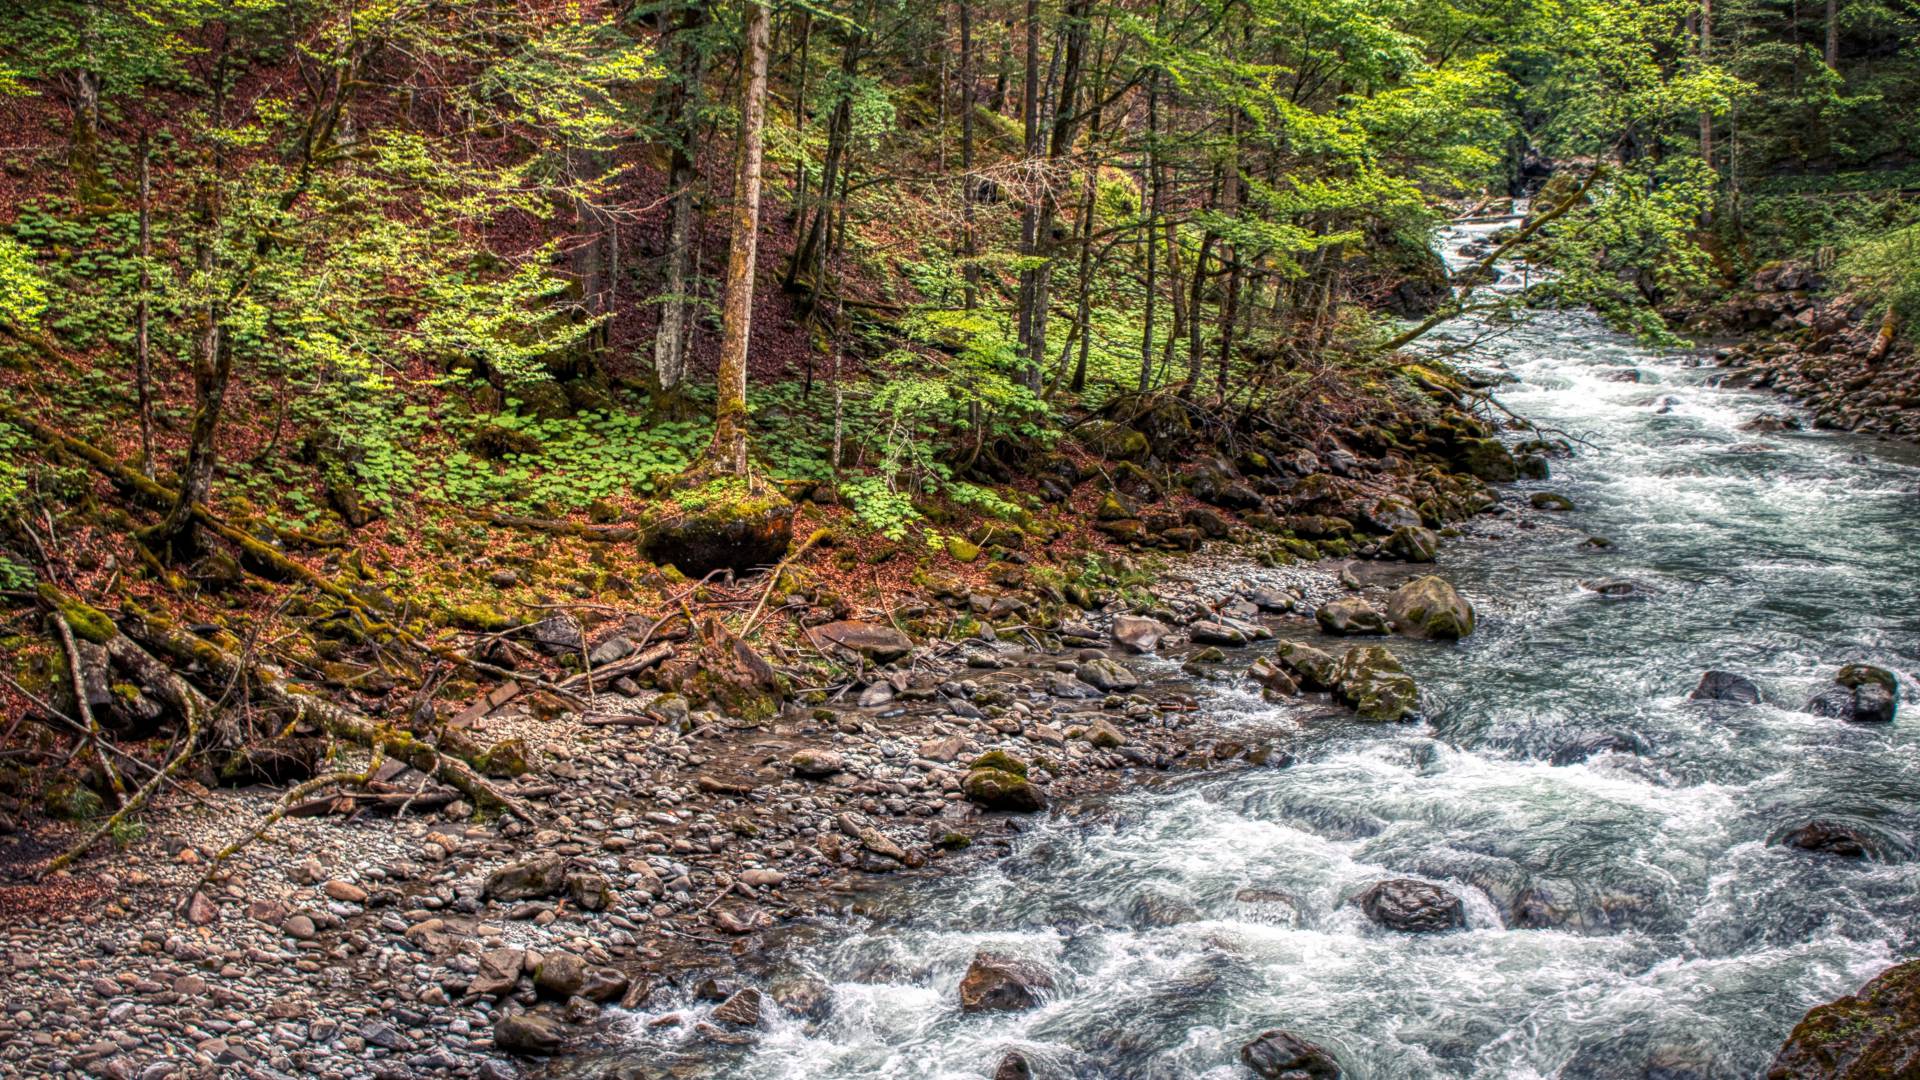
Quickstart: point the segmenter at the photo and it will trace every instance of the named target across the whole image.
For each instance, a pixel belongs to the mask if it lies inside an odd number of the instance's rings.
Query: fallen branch
[[[105,739],[88,701],[80,664],[80,656],[71,628],[63,614],[57,610],[50,614],[50,620],[55,628],[67,661],[67,668],[77,711],[85,729],[85,737],[110,788],[116,809],[124,803],[127,797],[127,789],[119,773],[114,769],[103,748]]]
[[[787,568],[815,544],[824,540],[830,535],[828,529],[822,528],[814,531],[796,548],[790,552],[777,563],[770,574],[767,584],[745,622],[739,636],[744,639],[753,629],[767,601],[778,584],[780,578]]]
[[[671,658],[675,651],[672,645],[663,643],[640,652],[630,658],[601,666],[592,673],[605,685],[616,679],[648,669]],[[568,678],[556,684],[556,688],[564,691],[581,684],[589,678],[586,672]]]
[[[289,814],[296,802],[312,792],[328,786],[352,783],[367,784],[386,760],[380,747],[375,746],[369,764],[359,773],[342,771],[310,779],[288,790],[259,824],[239,838],[229,843],[213,856],[197,883],[188,892],[189,897],[206,886],[220,866],[246,846],[262,837],[275,824]]]

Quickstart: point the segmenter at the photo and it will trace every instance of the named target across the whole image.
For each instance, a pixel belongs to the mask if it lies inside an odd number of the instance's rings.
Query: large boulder
[[[1759,689],[1751,680],[1737,674],[1710,669],[1702,675],[1698,683],[1688,697],[1692,700],[1724,702],[1743,705],[1758,704],[1761,700]]]
[[[989,809],[1017,812],[1033,812],[1043,810],[1048,806],[1045,796],[1039,786],[1022,774],[998,768],[986,767],[975,767],[968,772],[962,781],[962,791],[967,800]]]
[[[1311,691],[1332,691],[1335,685],[1335,671],[1339,663],[1333,656],[1312,646],[1300,642],[1282,641],[1277,648],[1276,661],[1281,670],[1287,674],[1303,689]]]
[[[1080,663],[1074,671],[1077,679],[1101,691],[1109,693],[1134,689],[1141,683],[1139,677],[1131,670],[1111,659],[1100,657]]]
[[[1808,704],[1807,712],[1857,723],[1884,723],[1893,721],[1897,708],[1898,683],[1893,673],[1883,668],[1862,664],[1850,664],[1841,668],[1836,676],[1834,685],[1816,695]]]
[[[1264,1031],[1240,1049],[1240,1059],[1254,1074],[1267,1080],[1340,1080],[1343,1072],[1334,1057],[1320,1046],[1283,1030]]]
[[[1341,636],[1383,635],[1389,632],[1386,619],[1364,599],[1359,597],[1345,597],[1325,603],[1315,613],[1316,622],[1324,633]]]
[[[542,898],[559,893],[565,885],[566,869],[564,860],[558,854],[544,854],[494,870],[485,881],[484,892],[488,899],[507,902]]]
[[[1497,439],[1465,439],[1460,442],[1456,462],[1462,469],[1478,479],[1491,483],[1508,483],[1518,479],[1518,465],[1508,448]]]
[[[1355,900],[1371,921],[1387,928],[1404,932],[1437,932],[1465,927],[1464,905],[1459,897],[1437,886],[1414,879],[1392,879],[1373,884]]]
[[[913,647],[911,638],[893,627],[855,620],[839,620],[808,629],[806,633],[815,646],[823,651],[861,656],[876,663],[888,663],[906,656]]]
[[[1392,653],[1382,646],[1354,646],[1343,656],[1333,672],[1335,695],[1341,702],[1352,708],[1361,719],[1384,722],[1396,722],[1412,718],[1418,712],[1419,700],[1417,685]]]
[[[1122,614],[1116,617],[1112,629],[1112,638],[1133,653],[1151,653],[1168,630],[1157,620],[1148,617]]]
[[[495,1024],[493,1038],[495,1046],[502,1051],[523,1056],[546,1056],[556,1054],[563,1044],[563,1028],[559,1022],[545,1015],[533,1013],[509,1013],[501,1015]]]
[[[1055,983],[1047,971],[1038,964],[1022,959],[982,952],[974,957],[959,986],[960,1005],[964,1012],[1005,1011],[1021,1011],[1039,1004],[1041,993],[1055,989]]]
[[[1245,629],[1233,623],[1222,620],[1201,620],[1193,623],[1187,628],[1190,639],[1196,643],[1217,645],[1238,646],[1247,644],[1252,637]]]
[[[643,527],[643,554],[654,563],[671,565],[692,579],[703,577],[717,570],[745,571],[779,562],[791,544],[795,505],[776,491],[752,492],[739,480],[716,480],[702,487],[679,493],[675,499],[662,501],[662,510]]]
[[[1439,546],[1439,536],[1421,525],[1395,527],[1384,546],[1387,553],[1406,562],[1417,563],[1431,563],[1436,558]]]
[[[1920,1076],[1920,960],[1911,960],[1884,971],[1856,993],[1813,1009],[1796,1025],[1764,1074],[1767,1080],[1879,1080]]]
[[[1402,585],[1390,596],[1387,606],[1387,617],[1396,631],[1409,637],[1455,640],[1471,635],[1476,625],[1475,609],[1451,584],[1434,575],[1426,575]]]

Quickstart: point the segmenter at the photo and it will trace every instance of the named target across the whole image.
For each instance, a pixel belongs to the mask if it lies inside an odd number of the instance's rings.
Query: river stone
[[[1519,474],[1518,465],[1508,448],[1496,439],[1467,439],[1461,441],[1457,460],[1461,467],[1476,478],[1489,483],[1508,483],[1517,479]]]
[[[631,984],[628,976],[614,968],[596,967],[588,970],[578,993],[581,998],[597,1003],[606,1003],[622,999]]]
[[[1039,1003],[1041,993],[1055,989],[1055,982],[1045,969],[1030,961],[981,951],[974,957],[959,986],[960,1005],[964,1012],[1019,1011],[1031,1008]]]
[[[478,969],[467,986],[466,993],[473,996],[496,996],[509,992],[515,987],[526,962],[526,953],[524,949],[509,947],[484,951],[476,957]]]
[[[1689,696],[1691,700],[1726,702],[1744,705],[1758,704],[1761,700],[1759,689],[1751,680],[1737,674],[1710,669],[1702,675],[1697,685]]]
[[[1529,501],[1533,508],[1541,510],[1562,512],[1574,510],[1574,504],[1567,496],[1553,492],[1539,491],[1531,494]]]
[[[906,656],[912,650],[912,641],[904,633],[891,627],[854,620],[842,620],[807,629],[806,633],[815,646],[825,651],[834,651],[859,655],[877,663],[888,663]]]
[[[1418,688],[1412,677],[1406,673],[1395,656],[1384,647],[1369,645],[1350,648],[1340,661],[1333,674],[1336,698],[1353,709],[1363,719],[1384,722],[1397,722],[1411,717],[1418,709]]]
[[[578,994],[586,982],[587,965],[583,958],[568,952],[558,951],[544,955],[534,971],[534,986],[540,995],[563,1001]]]
[[[1122,614],[1115,618],[1112,631],[1113,640],[1134,653],[1145,653],[1152,652],[1166,632],[1166,627],[1157,620],[1148,617]]]
[[[1476,623],[1475,610],[1452,585],[1436,575],[1426,575],[1402,585],[1390,596],[1387,606],[1387,616],[1395,630],[1408,637],[1447,640],[1457,640],[1472,634]]]
[[[1855,994],[1812,1009],[1794,1028],[1766,1071],[1765,1080],[1873,1080],[1920,1075],[1920,960],[1911,960],[1885,970]]]
[[[1643,584],[1622,578],[1585,579],[1579,583],[1581,588],[1597,594],[1603,598],[1615,600],[1632,599],[1642,599],[1652,594],[1652,590]]]
[[[1282,670],[1289,674],[1302,689],[1313,691],[1329,691],[1334,689],[1334,675],[1338,662],[1329,654],[1310,645],[1288,641],[1278,645],[1276,659]]]
[[[1841,822],[1821,819],[1808,822],[1778,835],[1777,842],[1788,847],[1849,859],[1869,859],[1878,852],[1880,845],[1866,832]]]
[[[1636,734],[1615,731],[1584,736],[1555,748],[1549,759],[1551,765],[1564,766],[1579,763],[1599,754],[1608,753],[1643,755],[1649,752],[1648,744]]]
[[[989,809],[1019,812],[1033,812],[1045,809],[1047,804],[1044,794],[1035,783],[1018,774],[995,768],[974,768],[966,774],[962,782],[962,792],[968,800]]]
[[[1364,599],[1357,597],[1347,597],[1328,602],[1316,611],[1315,618],[1322,631],[1328,634],[1340,636],[1383,635],[1389,632],[1385,618]]]
[[[1444,889],[1416,879],[1393,879],[1376,883],[1358,897],[1357,902],[1368,917],[1377,924],[1402,932],[1438,932],[1465,927],[1464,906],[1459,897]]]
[[[1076,667],[1075,674],[1077,678],[1103,692],[1113,692],[1135,689],[1140,683],[1138,676],[1129,669],[1110,659],[1102,657],[1083,662]]]
[[[1196,643],[1235,646],[1245,645],[1250,640],[1248,634],[1240,628],[1221,621],[1202,620],[1192,623],[1188,628],[1189,637]]]
[[[1244,906],[1243,917],[1253,921],[1293,928],[1299,927],[1303,921],[1298,902],[1292,894],[1281,890],[1249,887],[1240,889],[1235,895],[1235,901]]]
[[[711,1014],[715,1020],[741,1027],[757,1027],[761,1019],[762,993],[756,988],[748,987],[735,992],[714,1008]]]
[[[1817,715],[1858,723],[1887,723],[1894,719],[1897,708],[1898,685],[1896,677],[1888,669],[1862,664],[1850,664],[1841,668],[1835,677],[1835,685],[1817,694],[1808,704],[1807,711]]]
[[[1331,1054],[1318,1045],[1285,1031],[1275,1029],[1262,1032],[1240,1049],[1240,1060],[1258,1076],[1268,1080],[1341,1080],[1342,1070]]]
[[[1432,563],[1438,554],[1439,538],[1435,532],[1422,526],[1400,526],[1395,529],[1384,544],[1385,550],[1391,555],[1411,563]]]
[[[515,901],[541,898],[557,894],[565,885],[565,863],[559,855],[546,854],[506,866],[492,872],[486,880],[484,891],[487,898],[498,901]]]
[[[562,1029],[558,1022],[546,1016],[530,1013],[514,1013],[501,1016],[496,1022],[493,1035],[495,1047],[509,1053],[526,1056],[538,1055],[543,1056],[557,1054],[563,1042]]]
[[[1033,1071],[1026,1057],[1018,1051],[1008,1051],[1002,1058],[993,1074],[992,1080],[1033,1080]]]
[[[836,751],[814,748],[804,748],[793,753],[789,759],[789,765],[795,776],[811,779],[819,779],[831,776],[844,770],[845,766],[844,756]]]

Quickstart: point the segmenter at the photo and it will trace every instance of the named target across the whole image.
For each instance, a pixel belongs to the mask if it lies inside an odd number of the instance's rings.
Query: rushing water
[[[726,1071],[765,1079],[986,1077],[1008,1048],[1025,1052],[1040,1078],[1241,1078],[1236,1048],[1259,1030],[1280,1026],[1332,1048],[1352,1078],[1754,1077],[1804,1009],[1850,990],[1920,943],[1920,707],[1912,704],[1920,661],[1920,466],[1902,449],[1824,433],[1753,434],[1739,424],[1780,401],[1707,386],[1708,371],[1619,337],[1582,314],[1531,314],[1461,359],[1517,377],[1498,394],[1507,407],[1590,443],[1537,487],[1568,494],[1577,508],[1529,531],[1494,518],[1442,554],[1440,569],[1479,605],[1481,628],[1459,645],[1392,642],[1428,695],[1429,723],[1395,726],[1319,721],[1292,768],[1209,775],[1117,798],[1097,815],[1036,826],[992,869],[880,893],[865,913],[795,941],[779,964],[832,988],[823,1020],[777,1019]],[[1040,958],[1057,974],[1059,989],[1041,1008],[1021,1014],[962,1015],[954,987],[980,948]],[[1347,899],[1376,879],[1425,877],[1466,897],[1469,929],[1434,936],[1373,928]],[[1840,664],[1860,659],[1900,671],[1904,713],[1892,726],[1851,726],[1796,711]],[[1815,815],[1854,822],[1880,839],[1884,859],[1859,864],[1767,844],[1770,835]],[[1768,704],[1745,709],[1688,702],[1686,694],[1705,668],[1740,671],[1760,683]],[[1604,753],[1574,764],[1550,764],[1557,747],[1609,731],[1640,739],[1645,753]],[[1513,897],[1529,887],[1559,913],[1551,930],[1508,926]],[[1630,578],[1652,591],[1644,600],[1607,601],[1577,584],[1601,576]],[[1224,690],[1249,726],[1290,724],[1282,709],[1246,711],[1246,695]],[[1235,900],[1245,887],[1290,893],[1299,911]],[[1450,256],[1479,231],[1471,226],[1450,236]],[[1487,327],[1462,324],[1449,339],[1456,346]]]

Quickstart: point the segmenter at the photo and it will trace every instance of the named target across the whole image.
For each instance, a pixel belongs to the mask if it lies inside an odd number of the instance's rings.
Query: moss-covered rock
[[[1510,483],[1519,477],[1518,465],[1507,447],[1497,439],[1482,438],[1461,440],[1457,461],[1460,467],[1476,478],[1489,483]]]
[[[1394,529],[1385,546],[1388,553],[1404,561],[1414,563],[1433,562],[1438,552],[1439,538],[1433,531],[1421,526],[1403,526]]]
[[[1466,637],[1474,631],[1476,618],[1474,608],[1451,584],[1434,575],[1426,575],[1403,585],[1390,596],[1387,606],[1387,617],[1396,631],[1409,637],[1454,640]]]
[[[1920,1075],[1920,960],[1912,960],[1884,971],[1855,994],[1811,1010],[1795,1027],[1765,1073],[1767,1080],[1877,1080]]]
[[[1341,658],[1333,673],[1336,697],[1353,709],[1360,718],[1380,722],[1395,722],[1411,718],[1418,710],[1418,691],[1415,682],[1392,653],[1381,645],[1354,646]]]
[[[968,800],[989,809],[1019,812],[1032,812],[1045,809],[1047,804],[1044,794],[1037,785],[1024,776],[994,768],[974,768],[962,780],[962,790]]]
[[[1119,461],[1137,461],[1148,457],[1151,447],[1146,436],[1133,428],[1110,421],[1094,420],[1081,425],[1077,433],[1080,442],[1092,452],[1110,460]]]
[[[489,776],[500,777],[517,777],[529,771],[528,750],[524,741],[517,738],[509,738],[497,742],[475,757],[472,763],[476,769]]]
[[[1287,674],[1303,689],[1314,691],[1328,691],[1334,688],[1334,673],[1338,663],[1333,656],[1321,650],[1299,642],[1284,641],[1279,644],[1276,655],[1276,661],[1280,669]]]
[[[971,763],[971,769],[989,769],[1001,771],[1024,777],[1028,775],[1028,765],[1023,761],[1001,750],[991,750],[981,755]]]
[[[71,780],[60,780],[46,788],[41,797],[42,807],[47,816],[58,820],[83,821],[98,817],[104,811],[104,804],[99,794],[79,782]]]
[[[651,515],[644,529],[643,554],[652,562],[669,565],[696,579],[719,569],[742,571],[777,563],[790,546],[795,506],[783,495],[771,489],[754,493],[738,480],[720,480],[678,495]]]

